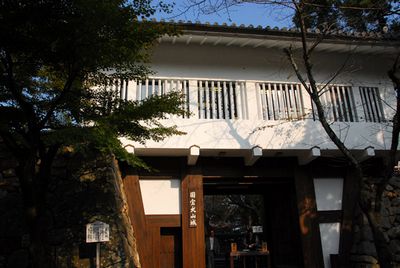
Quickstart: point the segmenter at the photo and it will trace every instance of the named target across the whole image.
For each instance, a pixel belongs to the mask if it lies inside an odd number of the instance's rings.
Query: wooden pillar
[[[343,213],[341,225],[340,244],[339,248],[340,262],[340,266],[348,263],[349,257],[351,250],[353,239],[353,225],[356,214],[357,205],[359,193],[359,189],[357,189],[359,184],[356,176],[354,168],[353,170],[348,170],[344,179],[343,195],[342,206]]]
[[[183,267],[200,268],[205,268],[205,244],[204,221],[204,212],[203,189],[203,179],[200,168],[193,167],[188,169],[188,171],[183,179],[182,184],[182,237],[183,259]],[[193,220],[194,214],[196,226],[192,225],[195,223],[193,221],[191,225],[189,220]],[[195,214],[193,211],[195,208]]]
[[[131,223],[133,228],[140,260],[141,268],[149,268],[156,267],[152,264],[151,251],[152,239],[148,239],[148,233],[146,220],[139,182],[139,177],[133,168],[127,168],[126,175],[123,179],[123,182],[128,205],[129,215]]]
[[[304,267],[313,268],[324,267],[323,257],[317,213],[315,194],[314,189],[313,178],[307,172],[305,167],[297,167],[295,178],[295,183],[297,203],[299,218],[301,240],[303,252]]]

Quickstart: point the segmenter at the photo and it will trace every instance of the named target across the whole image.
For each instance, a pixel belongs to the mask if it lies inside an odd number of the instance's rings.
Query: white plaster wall
[[[321,179],[314,179],[314,184],[317,207],[317,211],[341,210],[342,208],[343,184],[343,178],[323,178]]]
[[[181,214],[181,195],[180,180],[173,179],[157,180],[143,179],[145,180],[140,180],[140,185],[144,208],[146,215],[174,215]]]
[[[314,185],[317,207],[317,211],[321,211],[342,210],[343,185],[343,178],[314,178]],[[331,268],[330,258],[330,254],[338,254],[340,237],[340,223],[339,222],[335,223],[323,223],[319,224],[324,263],[324,268]]]
[[[267,150],[292,150],[309,149],[314,146],[319,146],[321,150],[330,149],[336,149],[335,145],[329,139],[318,121],[307,120],[293,121],[289,122],[283,121],[241,120],[217,120],[195,119],[172,119],[164,121],[165,125],[177,125],[178,129],[186,133],[186,135],[177,136],[173,136],[159,142],[147,141],[144,145],[139,143],[135,143],[125,139],[121,139],[124,144],[133,144],[135,148],[186,149],[193,145],[198,145],[201,149],[250,149],[257,145]],[[350,124],[344,123],[335,123],[331,126],[350,149],[364,149],[369,146],[373,146],[377,150],[388,149],[390,144],[390,127],[384,124],[359,122]]]
[[[208,78],[221,79],[275,81],[287,81],[298,82],[297,78],[294,73],[282,49],[253,48],[232,46],[228,47],[224,46],[201,45],[170,44],[162,43],[155,49],[151,64],[152,68],[157,72],[156,76],[195,78]],[[391,67],[392,59],[388,56],[364,54],[356,55],[355,54],[348,59],[347,55],[335,53],[323,53],[319,52],[314,54],[312,58],[317,81],[320,82],[326,82],[347,60],[347,66],[341,73],[334,82],[339,83],[356,84],[393,86],[387,77],[386,70]]]
[[[314,146],[318,146],[322,149],[336,149],[336,147],[325,134],[319,122],[308,119],[297,121],[270,121],[260,120],[255,92],[254,82],[262,81],[298,82],[281,49],[247,48],[191,44],[172,44],[163,42],[160,46],[155,49],[151,67],[156,72],[155,77],[168,77],[190,79],[215,79],[246,80],[248,85],[249,107],[250,120],[203,120],[195,118],[187,119],[174,118],[163,122],[167,125],[174,125],[188,134],[181,136],[174,136],[159,142],[148,141],[143,145],[122,139],[124,144],[133,144],[136,148],[187,149],[194,144],[203,149],[218,149],[222,150],[237,149],[250,149],[257,145],[267,150],[294,150],[309,149]],[[350,85],[354,87],[359,116],[362,117],[361,101],[357,98],[358,86],[379,87],[384,104],[385,118],[391,118],[393,111],[389,104],[394,103],[393,85],[387,78],[386,72],[391,64],[391,59],[381,55],[373,55],[365,54],[352,56],[348,60],[346,55],[334,53],[316,53],[312,58],[317,81],[321,83],[326,82],[337,70],[347,60],[348,65],[332,83]],[[391,136],[391,129],[388,123],[377,123],[355,122],[353,123],[333,123],[332,127],[345,144],[351,149],[364,150],[367,146],[371,146],[378,150],[389,149]],[[304,91],[303,96],[306,112],[311,110],[309,96]],[[197,85],[194,80],[190,85]]]
[[[325,268],[330,268],[331,266],[330,258],[330,254],[338,254],[339,250],[340,232],[340,223],[322,223],[320,224],[319,224],[321,239],[322,249],[323,253],[324,265]]]

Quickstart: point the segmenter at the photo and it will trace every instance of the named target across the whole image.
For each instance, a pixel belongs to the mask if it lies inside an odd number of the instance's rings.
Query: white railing
[[[113,82],[114,88],[119,93],[121,98],[128,100],[141,101],[153,95],[162,95],[173,91],[180,92],[184,95],[186,101],[183,108],[189,113],[190,112],[189,103],[189,80],[171,79],[162,79],[150,78],[150,79],[135,81],[129,81],[121,80]],[[183,115],[184,118],[189,116]]]
[[[246,87],[244,82],[230,81],[215,81],[199,80],[197,84],[198,86],[198,113],[200,119],[248,119],[248,108]]]
[[[364,114],[365,121],[370,122],[381,122],[385,121],[381,99],[379,93],[379,91],[377,87],[359,87],[361,98]]]
[[[357,122],[358,120],[357,112],[355,103],[354,99],[353,90],[351,86],[342,86],[332,85],[324,88],[320,93],[320,99],[322,104],[324,108],[326,118],[330,121],[349,122]],[[318,117],[315,105],[312,101],[313,105],[313,117],[316,121]]]
[[[304,118],[304,107],[300,84],[284,83],[257,83],[256,86],[261,101],[262,117],[265,120],[298,120]]]
[[[141,101],[155,94],[160,95],[173,91],[181,92],[185,97],[184,109],[191,115],[183,118],[216,119],[249,119],[254,120],[258,119],[269,120],[301,120],[306,118],[305,111],[312,111],[312,119],[318,120],[317,112],[314,104],[300,83],[227,81],[215,80],[193,80],[177,78],[170,79],[166,78],[151,78],[141,81],[128,81],[124,80],[112,81],[106,87],[124,99]],[[364,121],[369,122],[385,122],[384,111],[378,87],[360,87],[358,92],[353,92],[354,88],[344,85],[332,85],[321,88],[320,97],[326,117],[329,121],[348,122]],[[360,103],[358,113],[363,116],[358,117],[356,103]]]

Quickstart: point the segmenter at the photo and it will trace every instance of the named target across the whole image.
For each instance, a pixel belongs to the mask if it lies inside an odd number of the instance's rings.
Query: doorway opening
[[[159,267],[168,268],[182,268],[182,242],[181,228],[175,227],[160,227],[160,263]]]
[[[220,180],[212,179],[204,179],[204,197],[205,231],[213,230],[218,241],[220,249],[215,259],[215,268],[231,267],[230,256],[233,245],[239,251],[262,251],[263,247],[267,247],[270,254],[270,260],[271,266],[276,268],[303,267],[303,260],[295,192],[293,179],[258,179],[253,180],[238,178]],[[234,267],[243,267],[244,263],[235,258]],[[261,261],[258,267],[267,267],[267,261]],[[249,247],[249,234],[252,238],[254,246]]]

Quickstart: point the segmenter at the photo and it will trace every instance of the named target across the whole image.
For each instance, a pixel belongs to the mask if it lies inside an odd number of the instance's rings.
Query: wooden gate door
[[[182,263],[181,232],[180,228],[161,228],[160,245],[160,263],[159,267],[166,268],[182,268]]]

